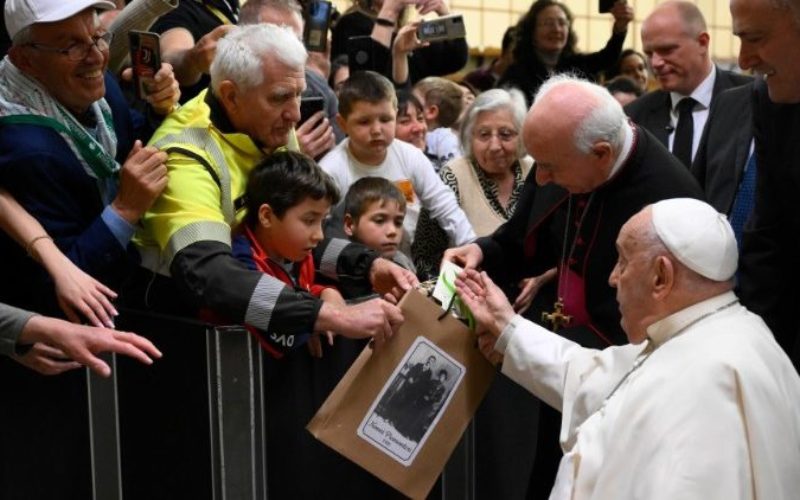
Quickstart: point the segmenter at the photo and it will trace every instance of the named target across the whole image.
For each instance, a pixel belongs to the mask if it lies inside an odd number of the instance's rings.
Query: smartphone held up
[[[306,49],[310,51],[323,52],[327,51],[328,33],[334,9],[330,1],[322,0],[311,0],[307,5],[304,13],[305,25],[303,39]]]
[[[298,123],[298,126],[302,124],[312,117],[315,114],[321,111],[324,111],[324,98],[321,96],[315,96],[305,96],[301,97],[300,113],[301,117]]]
[[[463,16],[459,14],[453,14],[421,22],[417,30],[417,36],[419,40],[432,42],[436,41],[449,40],[466,37],[466,31]]]
[[[144,100],[148,94],[148,88],[153,79],[161,66],[160,47],[160,42],[159,35],[151,32],[137,31],[131,31],[128,33],[130,45],[130,56],[133,73],[133,79],[137,97]]]

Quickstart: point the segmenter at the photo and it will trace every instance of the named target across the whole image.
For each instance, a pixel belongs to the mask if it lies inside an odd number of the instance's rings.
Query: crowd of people
[[[0,412],[0,498],[89,498],[92,493],[84,366],[106,377],[112,370],[97,354],[111,350],[150,365],[163,354],[149,339],[115,329],[120,307],[246,327],[264,349],[269,493],[276,498],[394,498],[398,493],[314,440],[303,428],[360,350],[369,344],[377,357],[404,321],[398,300],[422,281],[436,278],[442,259],[464,266],[456,289],[476,318],[477,346],[501,371],[475,416],[476,491],[479,498],[792,498],[800,488],[800,328],[793,310],[800,249],[792,201],[798,179],[793,163],[800,126],[800,3],[796,0],[730,0],[734,34],[741,40],[739,67],[753,76],[719,68],[711,58],[711,39],[703,12],[692,1],[668,0],[654,6],[641,22],[641,52],[622,48],[635,11],[623,0],[609,7],[610,36],[604,48],[594,53],[579,52],[573,16],[565,1],[537,0],[503,38],[501,55],[486,66],[464,73],[469,50],[465,39],[420,41],[418,16],[454,15],[446,0],[359,0],[333,20],[328,43],[304,45],[310,2],[297,0],[132,0],[4,0],[5,55],[0,64],[0,226],[4,268],[0,291],[0,374],[7,409]],[[434,374],[430,359],[404,371],[410,391],[394,400],[393,425],[412,440],[420,440],[449,389],[447,369]],[[131,28],[159,32],[161,63],[138,96],[124,57]],[[20,465],[33,464],[48,481],[19,481]],[[322,109],[301,117],[301,101],[321,99]]]

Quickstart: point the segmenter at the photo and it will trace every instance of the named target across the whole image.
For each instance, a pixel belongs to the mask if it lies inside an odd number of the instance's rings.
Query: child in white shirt
[[[338,123],[348,137],[325,156],[319,164],[333,179],[342,192],[347,192],[351,184],[363,177],[383,177],[393,182],[405,194],[407,205],[404,226],[406,235],[403,239],[403,250],[407,252],[413,240],[420,209],[425,207],[448,235],[451,245],[460,246],[475,239],[475,233],[451,190],[444,184],[435,172],[431,163],[419,149],[407,143],[394,139],[397,102],[393,86],[390,81],[376,72],[355,72],[340,89]]]
[[[462,151],[458,135],[454,128],[458,126],[458,121],[463,110],[463,90],[455,83],[442,77],[428,77],[421,80],[414,85],[413,93],[419,99],[423,106],[423,113],[428,127],[427,142],[427,152],[437,157],[444,163],[462,156]]]

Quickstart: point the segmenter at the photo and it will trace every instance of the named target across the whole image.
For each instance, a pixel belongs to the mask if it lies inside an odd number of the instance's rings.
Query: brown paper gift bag
[[[442,317],[442,310],[435,302],[415,290],[406,294],[399,304],[406,320],[397,334],[376,355],[370,347],[364,350],[310,422],[307,428],[315,437],[401,492],[412,498],[424,498],[432,487],[488,389],[495,372],[493,367],[479,352],[474,334],[462,323],[449,314]]]

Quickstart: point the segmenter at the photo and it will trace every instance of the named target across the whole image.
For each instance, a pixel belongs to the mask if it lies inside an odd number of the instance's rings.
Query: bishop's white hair
[[[533,106],[554,89],[565,86],[574,86],[581,90],[583,95],[590,97],[592,110],[580,121],[575,130],[573,138],[575,147],[584,154],[588,154],[596,142],[603,141],[609,142],[615,152],[620,152],[624,139],[624,129],[628,120],[619,102],[604,88],[588,81],[568,74],[562,74],[551,77],[540,88],[535,97]],[[587,102],[583,99],[576,98],[575,105]]]
[[[216,95],[223,80],[231,80],[239,87],[245,90],[261,84],[263,80],[263,61],[266,56],[273,57],[290,67],[300,72],[304,71],[307,55],[305,48],[294,32],[287,27],[263,23],[238,27],[234,28],[218,41],[215,55],[210,67],[211,86]]]

